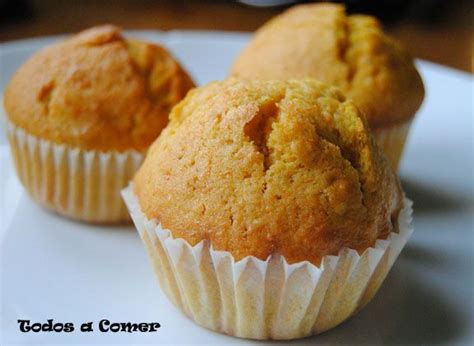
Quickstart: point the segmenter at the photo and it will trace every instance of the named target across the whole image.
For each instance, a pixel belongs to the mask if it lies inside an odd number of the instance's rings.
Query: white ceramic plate
[[[173,307],[159,289],[137,233],[130,227],[96,227],[70,221],[49,213],[36,205],[26,196],[13,171],[6,145],[4,130],[0,129],[0,203],[1,344],[20,343],[34,344],[107,343],[208,344],[251,343],[255,342],[225,336],[208,331],[194,324]],[[359,314],[340,326],[322,335],[297,341],[294,343],[353,344],[466,344],[474,341],[473,264],[473,218],[474,212],[473,183],[473,79],[471,75],[425,62],[418,62],[428,91],[427,98],[415,121],[401,169],[401,177],[406,193],[415,203],[415,232],[375,299]],[[200,32],[177,32],[163,33],[146,31],[130,34],[166,44],[182,62],[200,84],[224,78],[233,59],[248,39],[244,34]],[[58,38],[40,38],[1,45],[0,91],[4,87],[15,70],[31,53]],[[159,322],[162,326],[157,333],[80,333],[77,329],[81,322],[97,322],[104,318],[118,322]],[[20,333],[17,319],[45,322],[48,318],[58,322],[74,322],[77,331],[70,333]]]

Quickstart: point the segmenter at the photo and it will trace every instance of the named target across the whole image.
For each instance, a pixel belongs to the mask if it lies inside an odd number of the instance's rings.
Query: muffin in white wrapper
[[[401,160],[404,148],[409,132],[412,122],[411,120],[398,125],[394,125],[386,127],[377,128],[373,130],[374,136],[378,144],[382,149],[390,162],[394,170],[398,170],[399,165]]]
[[[279,254],[272,255],[264,261],[251,256],[236,262],[229,252],[214,250],[208,241],[202,241],[193,247],[183,239],[175,239],[169,230],[163,229],[157,220],[149,220],[143,213],[131,185],[121,192],[149,256],[161,287],[171,301],[189,317],[204,327],[223,333],[239,337],[257,339],[293,339],[321,333],[341,323],[368,303],[377,291],[413,231],[411,224],[412,214],[412,201],[405,199],[393,232],[385,239],[377,240],[373,247],[368,248],[360,256],[354,249],[342,248],[337,256],[325,256],[318,267],[307,261],[290,264]]]
[[[31,135],[7,121],[7,134],[12,156],[19,179],[32,199],[44,206],[62,215],[84,221],[103,223],[113,223],[129,221],[129,215],[120,196],[120,191],[128,182],[136,171],[143,160],[144,154],[133,150],[121,152],[103,152],[91,150],[84,150],[54,143]]]
[[[181,100],[195,84],[187,73],[165,47],[148,42],[125,37],[120,28],[113,25],[101,25],[90,28],[59,42],[43,48],[27,59],[14,73],[5,88],[3,101],[8,128],[8,137],[19,178],[32,198],[44,206],[60,214],[83,221],[97,223],[115,223],[131,220],[120,196],[120,191],[129,181],[142,161],[148,148],[166,126],[170,109]]]
[[[307,78],[313,78],[341,88],[345,95],[354,101],[365,116],[375,136],[391,162],[393,168],[397,170],[410,124],[422,104],[425,93],[423,81],[413,59],[405,47],[387,34],[375,17],[349,14],[343,5],[330,3],[316,3],[295,6],[275,17],[258,29],[254,36],[238,55],[231,68],[230,75],[256,80],[285,80]]]

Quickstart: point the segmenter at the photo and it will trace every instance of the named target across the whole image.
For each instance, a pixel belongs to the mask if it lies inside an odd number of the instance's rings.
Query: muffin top
[[[103,25],[84,31],[63,42],[50,46],[31,57],[15,74],[6,89],[4,101],[7,115],[11,122],[35,136],[58,143],[82,148],[87,150],[120,151],[131,149],[143,151],[149,146],[167,124],[169,111],[193,86],[192,80],[165,48],[161,46],[123,37],[119,28],[109,25]]]
[[[410,56],[396,41],[384,34],[378,21],[374,17],[363,15],[346,15],[344,6],[332,4],[311,4],[296,6],[271,20],[258,30],[250,43],[241,53],[235,62],[231,73],[236,76],[260,79],[289,79],[311,77],[338,86],[346,95],[354,100],[359,108],[366,116],[370,126],[374,128],[396,124],[410,119],[421,105],[424,95],[423,84]]]
[[[151,147],[143,164],[133,180],[134,190],[142,210],[149,219],[156,219],[177,238],[183,238],[193,245],[205,239],[210,241],[214,249],[229,251],[237,260],[250,255],[265,259],[272,253],[281,253],[290,263],[307,260],[317,265],[323,256],[337,254],[342,247],[350,247],[362,251],[394,229],[392,221],[398,214],[401,204],[401,195],[397,179],[375,145],[364,118],[352,102],[346,100],[338,89],[313,80],[269,81],[252,81],[232,78],[223,82],[214,82],[204,87],[192,90],[171,112],[169,125]]]

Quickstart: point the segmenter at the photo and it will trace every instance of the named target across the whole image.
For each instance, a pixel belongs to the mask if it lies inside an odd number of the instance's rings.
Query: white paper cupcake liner
[[[395,171],[397,171],[399,166],[403,151],[409,131],[412,121],[410,121],[397,125],[385,128],[375,129],[373,132],[376,139],[379,145],[382,149],[389,160],[391,164]]]
[[[384,240],[379,240],[361,255],[349,248],[342,249],[337,256],[326,256],[319,267],[306,261],[289,265],[281,255],[272,255],[265,261],[251,256],[236,262],[229,252],[214,250],[208,241],[203,241],[194,246],[182,239],[174,239],[169,231],[163,228],[154,220],[148,220],[142,211],[130,185],[122,194],[147,251],[162,289],[177,307],[202,326],[223,333],[244,338],[263,339],[293,339],[320,333],[337,325],[362,308],[375,294],[413,231],[411,226],[412,202],[406,198],[398,220],[398,232],[393,232]]]
[[[54,143],[31,135],[7,121],[7,134],[15,167],[20,180],[31,197],[44,206],[62,215],[85,221],[101,223],[111,223],[129,220],[129,215],[120,196],[120,190],[127,185],[143,159],[144,155],[136,151],[114,152],[102,152],[90,150],[84,150]]]

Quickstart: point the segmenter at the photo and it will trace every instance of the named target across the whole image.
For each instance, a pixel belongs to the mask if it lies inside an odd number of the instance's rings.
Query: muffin
[[[348,98],[352,98],[359,108],[364,113],[375,136],[391,162],[394,169],[398,166],[411,122],[424,97],[424,88],[421,78],[414,65],[413,60],[401,45],[383,32],[379,23],[374,17],[363,15],[346,15],[344,6],[333,4],[311,4],[296,6],[271,20],[258,30],[253,39],[236,59],[231,71],[232,75],[246,78],[265,79],[296,79],[310,77],[338,86]]]
[[[109,25],[104,25],[84,31],[63,42],[57,43],[38,52],[19,68],[6,88],[4,102],[7,118],[8,137],[18,176],[31,197],[42,205],[60,214],[84,221],[107,223],[129,220],[129,215],[120,197],[120,191],[131,178],[141,162],[148,147],[167,124],[169,111],[194,86],[191,78],[165,48],[157,45],[123,37],[119,28]]]
[[[322,332],[340,323],[366,304],[374,295],[410,234],[410,202],[404,199],[398,180],[376,145],[363,117],[351,101],[346,100],[339,90],[314,80],[260,81],[231,79],[195,89],[171,111],[169,125],[151,147],[132,184],[122,193],[146,248],[162,288],[175,305],[191,318],[204,327],[234,336],[258,339],[292,339]]]

